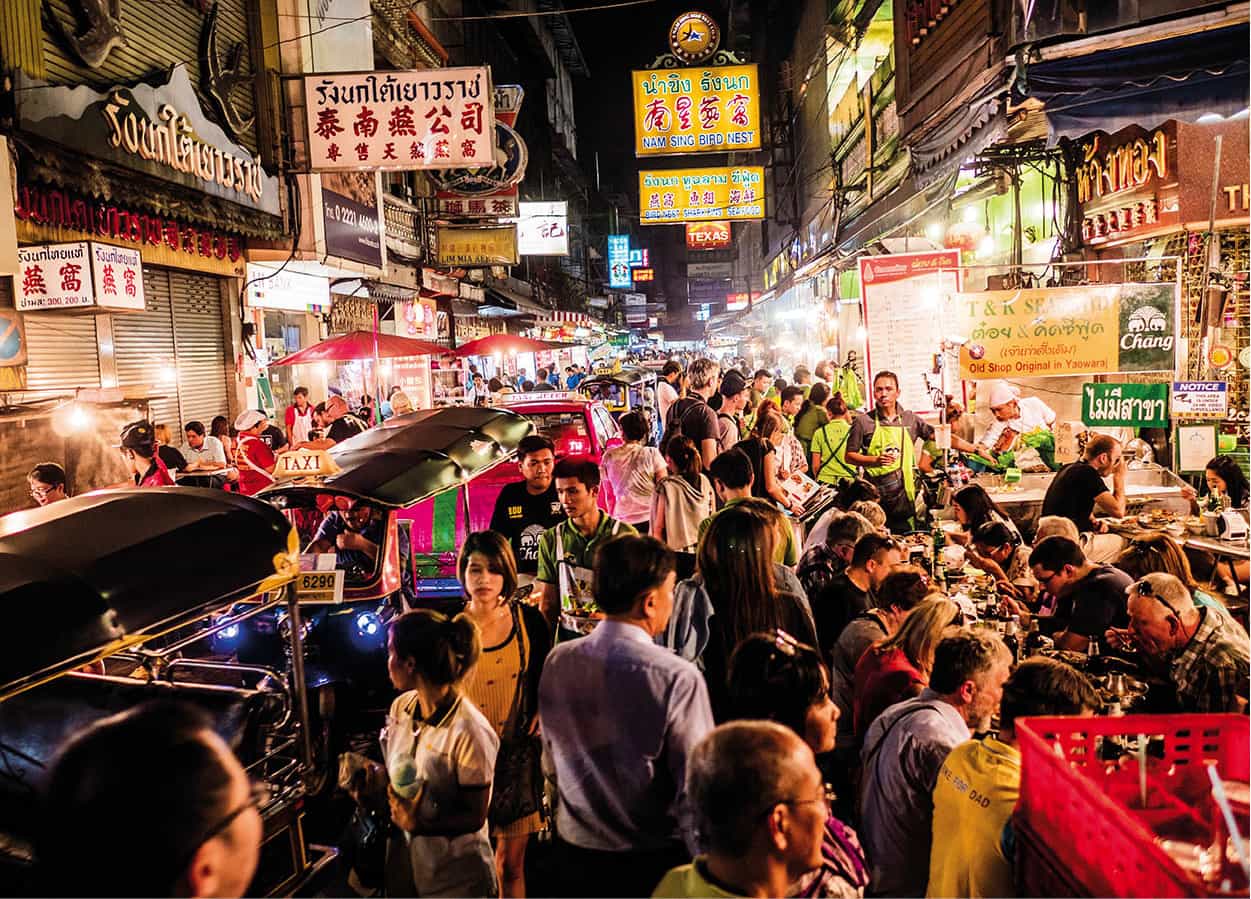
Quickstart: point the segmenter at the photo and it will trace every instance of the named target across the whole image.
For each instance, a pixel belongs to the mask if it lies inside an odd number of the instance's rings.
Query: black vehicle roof
[[[647,381],[652,381],[656,379],[656,373],[642,369],[630,368],[619,372],[594,375],[581,382],[579,386],[597,382],[608,382],[632,385]]]
[[[318,479],[314,486],[305,481],[274,485],[261,493],[263,497],[290,492],[307,492],[311,487],[354,496],[388,507],[405,507],[459,486],[514,455],[519,441],[534,430],[532,422],[522,415],[502,409],[458,406],[416,412],[386,420],[381,426],[366,431],[332,447],[329,453],[341,471]]]
[[[262,583],[276,575],[279,558],[291,551],[291,525],[280,512],[259,501],[219,490],[168,487],[96,491],[42,508],[0,517],[0,606],[5,612],[6,626],[0,630],[0,694],[8,693],[16,681],[45,679],[198,618],[255,594]]]

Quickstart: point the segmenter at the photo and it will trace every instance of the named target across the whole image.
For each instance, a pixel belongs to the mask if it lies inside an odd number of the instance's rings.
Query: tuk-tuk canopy
[[[216,610],[283,584],[294,576],[297,547],[292,526],[280,512],[257,500],[218,490],[173,487],[98,491],[40,508],[0,517],[0,602],[7,624],[0,632],[0,696],[9,694],[194,621]]]
[[[629,387],[640,386],[647,383],[654,383],[657,379],[657,373],[648,370],[636,368],[627,368],[617,372],[597,374],[587,378],[580,383],[578,387],[583,388],[596,383],[608,383],[617,384]]]
[[[310,487],[361,498],[383,506],[398,508],[413,505],[439,493],[459,487],[490,468],[508,459],[516,450],[519,441],[533,431],[533,425],[526,417],[500,409],[457,406],[411,413],[389,419],[379,427],[368,430],[332,447],[329,454],[340,470],[323,477],[279,483],[262,491],[262,498],[285,493],[306,493]]]

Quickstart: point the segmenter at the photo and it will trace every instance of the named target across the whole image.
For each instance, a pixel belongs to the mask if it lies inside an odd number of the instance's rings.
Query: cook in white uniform
[[[1026,433],[1039,427],[1052,429],[1056,420],[1056,413],[1045,403],[1036,397],[1029,396],[1025,397],[1020,396],[1019,390],[1003,381],[996,381],[990,386],[988,407],[996,419],[990,426],[978,442],[984,454],[993,459],[996,445],[1005,430],[1010,429],[1018,435]],[[997,450],[1002,453],[1013,447],[1008,446]]]

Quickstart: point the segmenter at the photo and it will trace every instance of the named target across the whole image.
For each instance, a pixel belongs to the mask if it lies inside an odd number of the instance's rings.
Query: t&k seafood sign
[[[495,124],[491,75],[487,67],[465,67],[434,70],[315,75],[305,77],[310,165],[315,171],[382,169],[443,169],[494,165]]]

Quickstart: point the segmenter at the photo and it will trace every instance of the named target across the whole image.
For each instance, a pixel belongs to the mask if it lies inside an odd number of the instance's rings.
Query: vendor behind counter
[[[999,454],[1013,449],[1018,436],[1039,428],[1050,430],[1054,428],[1057,416],[1055,411],[1039,398],[1032,396],[1021,396],[1020,390],[1002,381],[995,381],[990,385],[988,406],[995,419],[977,443],[981,454],[995,460]]]

